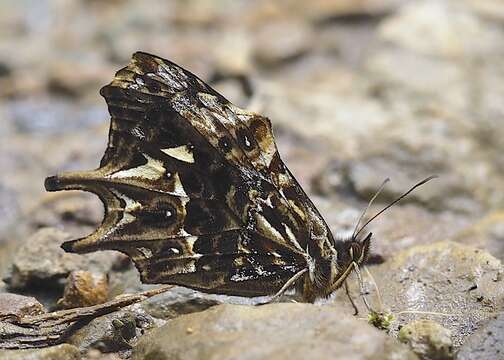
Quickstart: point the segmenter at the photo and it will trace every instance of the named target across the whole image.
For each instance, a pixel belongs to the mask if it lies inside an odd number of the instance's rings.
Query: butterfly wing
[[[191,73],[166,60],[144,53],[136,53],[128,66],[118,71],[113,81],[100,90],[107,102],[111,116],[108,147],[97,170],[66,173],[46,179],[46,190],[79,189],[96,193],[105,205],[105,217],[100,227],[92,234],[84,238],[65,243],[63,247],[66,251],[85,252],[114,248],[127,254],[134,260],[144,282],[178,284],[209,292],[248,296],[264,295],[275,292],[294,274],[307,266],[305,256],[314,223],[327,227],[316,210],[280,159],[274,140],[269,120],[257,114],[239,109]]]

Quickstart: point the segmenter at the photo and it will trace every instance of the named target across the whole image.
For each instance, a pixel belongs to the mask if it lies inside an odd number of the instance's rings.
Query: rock
[[[106,302],[108,298],[108,277],[103,274],[98,274],[87,271],[72,271],[67,279],[64,291],[63,298],[58,301],[58,305],[64,309],[68,309],[78,307],[85,307],[100,304]]]
[[[65,253],[60,247],[61,243],[71,239],[68,234],[55,228],[45,228],[38,231],[29,238],[24,245],[20,247],[13,260],[10,277],[6,281],[12,289],[22,289],[34,285],[37,287],[46,286],[56,288],[62,286],[59,282],[67,277],[70,272],[77,270],[88,270],[100,273],[107,273],[114,262],[114,255],[106,252],[99,252],[91,254],[83,255]]]
[[[455,114],[460,117],[467,108],[470,101],[468,93],[471,84],[464,84],[468,75],[461,64],[442,58],[424,56],[401,48],[381,48],[369,56],[365,65],[369,77],[374,83],[372,88],[378,97],[388,99],[395,96],[389,106],[398,113],[392,115],[393,124],[402,127],[401,125],[420,125],[410,123],[414,119],[404,120],[404,116],[410,116],[409,111],[415,111],[413,118],[419,119],[422,115],[421,111],[427,112],[428,106],[439,108],[445,111],[435,115],[442,117],[450,116],[455,109],[462,112]],[[452,91],[451,97],[443,93],[439,93],[439,88]],[[403,135],[410,135],[401,131]],[[445,121],[450,122],[450,118]]]
[[[378,31],[381,37],[387,41],[423,54],[445,57],[459,57],[480,56],[502,52],[502,38],[497,28],[488,22],[483,22],[473,13],[465,7],[452,2],[444,1],[428,1],[424,2],[412,2],[403,6],[397,14],[390,17],[383,22]]]
[[[4,320],[12,318],[16,318],[18,319],[28,315],[36,315],[41,314],[45,312],[44,306],[33,297],[24,296],[16,294],[8,293],[0,293],[0,320]]]
[[[343,169],[343,175],[347,180],[349,188],[354,190],[361,199],[368,199],[375,193],[381,182],[380,178],[390,178],[391,180],[384,189],[378,200],[384,202],[389,202],[403,193],[420,180],[431,175],[437,175],[438,177],[415,191],[402,201],[402,203],[413,202],[419,203],[428,208],[440,211],[448,209],[462,213],[476,213],[481,211],[482,204],[469,189],[460,185],[457,174],[453,170],[448,168],[442,159],[427,158],[429,154],[415,151],[414,146],[406,145],[398,146],[391,144],[387,149],[381,150],[381,154],[371,153],[363,154],[359,161],[350,162]],[[409,165],[415,163],[414,167]]]
[[[85,360],[121,360],[121,358],[118,354],[112,353],[103,353],[96,349],[90,349],[85,355]]]
[[[215,71],[224,76],[244,76],[250,73],[253,68],[251,56],[251,42],[250,35],[242,31],[236,31],[224,35],[215,45]],[[241,102],[237,103],[233,102],[240,99],[236,97],[231,97],[233,103],[238,104]]]
[[[453,350],[451,338],[451,332],[436,322],[429,320],[417,320],[412,322],[411,322],[401,328],[398,334],[398,337],[401,342],[409,344],[412,350],[423,359],[442,360],[448,360],[453,359]]]
[[[89,169],[95,167],[106,143],[106,130],[105,126],[97,128],[90,128],[80,129],[78,133],[68,132],[64,136],[47,134],[42,131],[29,134],[20,134],[15,132],[0,140],[0,150],[4,156],[0,157],[0,167],[9,169],[0,174],[0,183],[16,195],[21,213],[25,215],[19,225],[30,221],[33,216],[34,224],[38,222],[36,214],[46,204],[50,210],[53,206],[48,204],[50,200],[55,199],[44,191],[43,186],[44,178],[57,172],[68,171],[79,169]],[[100,212],[100,201],[89,193],[88,198],[93,198],[95,202],[95,208]],[[72,196],[67,197],[72,198],[77,202],[86,196]],[[54,205],[59,211],[64,205],[58,201],[58,205]],[[85,215],[85,211],[79,211],[78,217]],[[87,210],[88,214],[94,210]],[[72,206],[79,209],[78,205]],[[89,199],[84,203],[90,203]]]
[[[474,222],[474,216],[469,214],[455,213],[446,209],[441,209],[444,205],[448,206],[449,199],[443,199],[442,190],[449,186],[443,177],[434,180],[414,192],[374,220],[368,227],[369,231],[373,232],[372,253],[387,258],[412,246],[423,245],[455,237]],[[332,162],[314,178],[313,187],[318,196],[311,197],[324,217],[334,235],[353,231],[357,221],[362,212],[366,207],[372,195],[377,191],[381,181],[380,176],[386,177],[389,172],[385,170],[394,167],[393,163],[377,162],[374,169],[372,161],[364,161],[353,163]],[[415,175],[401,174],[397,169],[392,172],[391,180],[367,212],[367,219],[374,215],[418,181],[420,174]]]
[[[502,359],[504,352],[504,314],[501,314],[494,317],[486,324],[470,336],[461,347],[457,353],[457,360],[485,359],[492,360]]]
[[[17,248],[17,247],[14,241],[11,241],[11,237],[10,234],[0,235],[0,277],[7,272],[11,263],[13,254]],[[0,285],[5,285],[4,281],[0,279]]]
[[[261,64],[267,66],[277,65],[282,62],[294,59],[307,52],[312,44],[312,35],[311,28],[304,22],[279,21],[262,26],[255,34],[254,41],[254,58]]]
[[[391,180],[385,187],[380,195],[379,201],[384,202],[389,202],[402,194],[419,181],[431,174],[437,174],[436,169],[423,168],[417,168],[414,172],[400,164],[409,162],[414,155],[403,149],[399,149],[395,148],[396,152],[392,154],[393,151],[383,157],[373,156],[368,157],[358,162],[351,162],[346,170],[346,175],[351,186],[359,196],[365,199],[370,199],[374,194],[383,180],[378,180],[377,176],[388,174],[388,176]],[[435,196],[442,197],[438,194],[445,190],[447,181],[444,177],[441,181],[436,179],[407,196],[402,203],[413,202],[419,202],[429,205],[429,203],[436,203],[437,198],[432,199]],[[417,156],[417,161],[421,164],[418,158],[422,155]],[[435,165],[430,161],[431,166]]]
[[[380,42],[366,60],[367,77],[370,81],[369,95],[379,99],[389,113],[390,122],[380,129],[370,132],[371,136],[362,148],[355,163],[362,163],[359,159],[365,159],[363,166],[371,170],[381,168],[380,172],[393,173],[395,179],[399,173],[404,173],[409,177],[416,171],[434,171],[441,175],[437,188],[440,208],[448,209],[459,212],[484,213],[487,208],[494,210],[502,208],[504,198],[497,189],[503,187],[502,160],[495,153],[495,149],[502,149],[502,126],[497,124],[504,113],[502,102],[497,101],[496,95],[503,93],[502,77],[503,69],[501,58],[504,50],[504,31],[495,23],[484,20],[467,6],[467,1],[426,1],[407,3],[395,14],[387,18],[379,28]]]
[[[368,198],[378,187],[382,178],[392,178],[380,199],[390,199],[398,195],[417,181],[429,175],[435,174],[440,177],[412,194],[406,200],[419,202],[429,208],[477,215],[486,209],[499,209],[504,200],[500,193],[495,190],[504,184],[504,178],[498,171],[499,162],[484,148],[490,145],[478,140],[483,134],[476,135],[456,119],[446,121],[444,130],[436,125],[432,117],[417,117],[416,122],[410,115],[404,113],[402,122],[382,126],[374,130],[373,137],[380,138],[379,142],[372,140],[355,155],[356,159],[335,161],[327,168],[331,174],[340,172],[339,176],[331,176],[332,187],[344,185],[343,190],[354,190],[360,198]],[[458,134],[457,138],[450,142],[443,131],[453,131]],[[492,126],[493,139],[503,132]],[[321,189],[328,188],[322,182]],[[459,181],[463,176],[464,182]]]
[[[145,300],[141,305],[145,312],[154,317],[160,319],[168,320],[176,317],[180,315],[204,311],[205,310],[213,306],[226,302],[231,297],[217,296],[209,294],[200,293],[190,289],[181,287],[174,287],[174,288],[164,293],[152,298]]]
[[[392,325],[391,333],[396,334],[400,327],[416,319],[433,319],[452,332],[454,349],[459,347],[467,336],[475,331],[504,306],[504,283],[502,275],[502,263],[485,251],[449,241],[442,241],[427,245],[416,246],[398,253],[383,264],[370,268],[382,297],[382,302],[396,318],[396,322]],[[357,293],[357,282],[349,281],[352,293]],[[337,300],[347,302],[343,292],[337,292]],[[371,289],[369,284],[365,281],[365,288]],[[375,301],[375,307],[381,306]]]
[[[1,183],[0,184],[0,233],[6,230],[15,220],[19,213],[19,206],[18,202],[17,195],[12,189],[8,188]]]
[[[20,100],[10,103],[8,110],[13,122],[17,128],[17,132],[24,133],[49,134],[58,134],[75,131],[83,128],[96,126],[102,124],[108,117],[106,110],[103,106],[83,106],[63,100],[47,99],[28,100]],[[38,114],[37,118],[32,117],[34,113]],[[72,121],[68,121],[71,117]]]
[[[504,22],[504,8],[499,0],[464,0],[464,2],[478,14],[485,18],[495,20],[500,22]]]
[[[308,97],[306,92],[302,87],[305,82],[293,83],[286,82],[286,85],[277,84],[268,89],[267,84],[260,84],[261,91],[268,90],[267,99],[261,112],[268,115],[272,120],[276,136],[279,137],[277,129],[281,128],[298,138],[297,151],[309,152],[311,161],[318,162],[322,161],[326,162],[333,157],[340,159],[347,159],[366,150],[369,145],[365,143],[363,139],[370,137],[382,128],[386,128],[391,119],[390,115],[381,103],[374,99],[365,97],[355,91],[338,93],[338,85],[326,86],[317,90],[318,80],[310,88],[311,93]],[[323,70],[319,75],[322,83],[324,75]],[[310,168],[312,163],[308,163],[303,167]],[[305,146],[301,148],[300,144],[304,142]],[[352,76],[346,75],[350,81]],[[322,148],[321,152],[318,148]]]
[[[363,322],[344,314],[341,308],[332,306],[318,306],[310,304],[273,304],[255,307],[234,305],[220,305],[199,313],[181,316],[143,336],[133,350],[132,359],[161,358],[185,359],[189,360],[198,359],[263,359],[268,358],[281,359],[320,359],[329,357],[333,359],[388,359],[392,358],[409,359],[416,359],[416,356],[403,345]]]
[[[40,349],[28,350],[0,350],[0,360],[71,360],[80,360],[81,356],[79,350],[74,346],[67,344],[61,344],[59,345]]]
[[[501,260],[504,260],[504,242],[502,241],[504,238],[504,211],[497,210],[486,215],[483,218],[464,227],[458,232],[454,238],[455,241],[480,248],[485,249],[493,255]]]
[[[158,325],[165,323],[155,319],[146,314],[138,304],[136,304],[127,308],[95,319],[74,333],[67,341],[69,343],[78,347],[82,353],[90,349],[97,349],[102,352],[109,353],[107,352],[128,351],[135,344],[138,339],[146,330]]]
[[[357,1],[351,0],[340,0],[336,1],[320,0],[316,0],[309,3],[303,2],[285,2],[281,11],[288,13],[292,13],[302,18],[308,18],[318,22],[342,19],[346,17],[358,16],[367,17],[378,16],[388,12],[395,8],[401,2],[396,0],[361,0]]]
[[[110,74],[114,72],[114,68],[109,64],[105,64],[103,59],[100,54],[96,53],[70,60],[67,58],[54,59],[49,65],[47,73],[48,78],[47,81],[48,92],[69,97],[81,97],[91,93],[95,97],[96,89],[103,85],[103,79],[106,79]]]
[[[97,227],[103,219],[103,206],[96,197],[92,194],[81,192],[63,192],[61,193],[53,193],[49,194],[35,207],[31,213],[30,223],[33,228],[64,226],[65,229],[71,229],[72,233],[83,227],[87,230]]]

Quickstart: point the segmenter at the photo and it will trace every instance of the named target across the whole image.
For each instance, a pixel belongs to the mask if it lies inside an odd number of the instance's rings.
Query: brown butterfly
[[[129,65],[117,72],[112,82],[100,90],[106,100],[111,117],[108,146],[97,170],[59,174],[46,179],[45,186],[48,191],[77,189],[92,192],[99,196],[105,207],[105,218],[100,226],[92,235],[62,244],[63,250],[80,253],[110,249],[121,251],[132,258],[144,283],[163,283],[180,285],[206,292],[250,297],[276,294],[275,299],[292,285],[307,303],[328,296],[344,284],[349,274],[365,262],[369,252],[372,233],[360,236],[369,221],[345,238],[335,239],[318,211],[281,160],[275,144],[270,121],[265,117],[236,107],[196,76],[171,62],[153,55],[140,52],[134,54]],[[429,178],[418,184],[379,213],[385,210],[418,186],[426,182]]]

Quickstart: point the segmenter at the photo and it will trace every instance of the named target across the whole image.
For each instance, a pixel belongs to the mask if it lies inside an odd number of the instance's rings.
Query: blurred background
[[[375,222],[375,252],[386,258],[402,248],[450,238],[489,250],[496,258],[504,259],[504,4],[498,0],[439,0],[435,1],[379,0],[249,1],[184,1],[2,0],[0,10],[0,269],[5,271],[13,250],[38,228],[57,225],[75,237],[91,232],[102,217],[102,206],[95,196],[79,193],[46,194],[43,187],[44,178],[64,170],[96,168],[106,145],[109,119],[105,103],[99,95],[99,88],[110,81],[117,70],[126,65],[135,50],[150,52],[169,59],[199,75],[237,105],[259,112],[271,118],[284,161],[313,199],[335,233],[352,227],[365,203],[386,176],[392,180],[380,200],[382,205],[422,178],[432,174],[441,176]]]

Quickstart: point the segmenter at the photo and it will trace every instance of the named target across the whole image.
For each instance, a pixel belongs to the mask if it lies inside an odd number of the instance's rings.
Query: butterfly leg
[[[359,311],[349,291],[348,284],[346,280],[344,283],[345,292],[354,310],[354,316],[358,315]]]
[[[267,301],[263,303],[262,303],[258,305],[263,305],[275,302],[294,284],[302,275],[308,271],[308,268],[306,268],[301,270],[295,274],[284,284],[280,290]]]
[[[364,289],[364,285],[363,280],[358,266],[355,262],[353,263],[358,280],[360,289],[361,296],[364,303],[368,311],[368,313],[376,313],[369,304],[367,300],[366,293]]]

